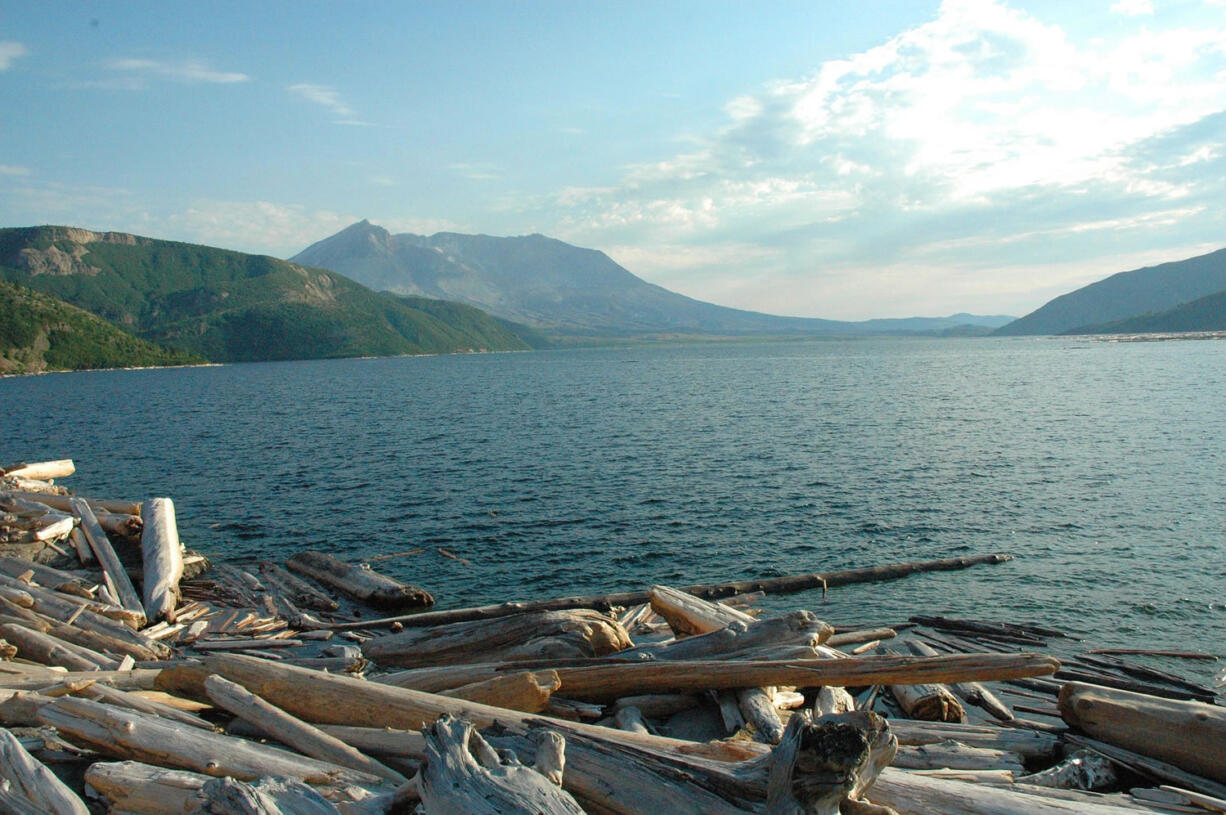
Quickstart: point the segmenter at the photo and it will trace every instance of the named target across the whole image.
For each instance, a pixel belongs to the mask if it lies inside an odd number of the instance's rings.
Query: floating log
[[[1013,559],[1010,555],[992,554],[982,556],[949,558],[778,578],[766,580],[716,584],[704,584],[683,588],[685,592],[708,599],[715,599],[756,591],[771,593],[785,593],[805,590],[823,585],[838,586],[899,579],[916,573],[962,569],[983,564],[999,564]],[[406,627],[495,618],[528,611],[543,611],[579,608],[607,609],[637,605],[650,601],[650,591],[630,591],[617,593],[502,603],[456,610],[428,612],[349,623],[335,623],[327,626],[335,630],[370,628],[399,623]]]
[[[143,503],[141,516],[142,524],[141,545],[143,568],[144,610],[150,623],[162,619],[173,619],[173,612],[180,601],[179,584],[183,574],[182,545],[179,538],[173,502],[168,498],[152,498]]]
[[[542,772],[514,763],[508,763],[465,721],[443,715],[425,731],[425,762],[417,777],[424,812],[465,813],[479,815],[584,815],[584,811],[571,795],[560,789],[561,778],[555,783]],[[560,776],[561,748],[559,744],[554,752]]]
[[[0,777],[12,785],[11,791],[29,803],[32,811],[49,815],[89,815],[89,811],[84,802],[50,770],[27,752],[18,739],[9,730],[0,728]]]
[[[293,554],[285,563],[290,571],[309,577],[370,605],[379,607],[402,608],[422,608],[432,606],[435,599],[428,593],[421,589],[405,584],[361,566],[343,562],[329,554],[311,551],[304,551]]]
[[[531,641],[552,637],[553,650],[558,657],[592,657],[612,653],[630,647],[632,643],[624,628],[611,617],[586,608],[565,611],[528,613],[491,620],[482,620],[422,628],[414,628],[368,640],[362,646],[363,655],[381,665],[407,667],[501,660],[536,654]]]
[[[338,602],[276,564],[264,561],[259,564],[260,575],[266,583],[273,585],[289,598],[296,605],[323,611],[336,611],[339,607]]]
[[[1226,782],[1226,708],[1195,702],[1171,700],[1131,692],[1075,683],[1064,685],[1059,698],[1060,713],[1069,725],[1094,738],[1174,765],[1185,770],[1219,782]]]

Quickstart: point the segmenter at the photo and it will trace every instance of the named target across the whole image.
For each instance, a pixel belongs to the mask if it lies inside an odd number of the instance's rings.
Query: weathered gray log
[[[408,780],[398,772],[369,757],[313,726],[291,715],[253,694],[244,687],[218,676],[210,676],[205,682],[205,689],[212,701],[229,712],[256,725],[279,741],[308,756],[382,778],[396,784],[402,784]]]
[[[1067,723],[1094,738],[1159,760],[1218,782],[1226,782],[1226,708],[1195,702],[1179,701],[1078,683],[1067,683],[1061,691],[1059,701],[1060,711]]]
[[[93,652],[129,655],[134,659],[144,661],[155,660],[164,651],[141,645],[129,640],[130,632],[124,631],[122,639],[107,632],[93,630],[64,622],[46,617],[32,610],[10,606],[0,602],[0,620],[19,624],[31,629],[54,636],[63,641],[89,649]]]
[[[785,727],[773,703],[768,689],[760,687],[743,688],[736,691],[737,704],[747,724],[752,727],[754,739],[763,743],[772,745],[778,744],[783,736]]]
[[[343,562],[329,554],[309,550],[296,553],[286,560],[286,566],[291,571],[311,578],[373,606],[393,608],[422,608],[432,606],[435,600],[429,593],[421,589],[405,584],[361,566]]]
[[[42,588],[27,585],[5,575],[0,575],[0,585],[20,589],[29,595],[33,602],[32,609],[43,616],[62,622],[71,621],[76,626],[108,635],[150,649],[159,654],[169,654],[169,648],[162,644],[151,641],[134,630],[136,619],[132,612]],[[110,610],[117,612],[116,617],[108,616]]]
[[[94,682],[88,687],[80,691],[77,695],[116,706],[123,707],[163,718],[201,729],[210,731],[214,728],[211,723],[192,713],[161,703],[130,692],[120,690],[104,683]]]
[[[97,560],[103,571],[108,587],[119,600],[122,608],[148,619],[144,607],[125,569],[115,552],[105,532],[98,522],[90,505],[83,499],[73,498],[71,502],[74,514],[81,520],[81,527]],[[137,628],[144,627],[142,622]]]
[[[180,600],[179,583],[183,574],[182,545],[179,538],[173,501],[168,498],[154,498],[143,502],[141,519],[143,527],[141,537],[143,573],[142,578],[145,614],[150,622],[171,617]]]
[[[956,697],[943,683],[909,683],[890,686],[891,693],[908,716],[913,719],[948,722],[966,722],[966,712]],[[880,652],[895,655],[898,651],[883,648]]]
[[[1012,560],[1012,556],[999,554],[981,556],[950,558],[778,578],[762,581],[743,581],[732,583],[695,585],[685,588],[685,592],[708,599],[716,599],[759,590],[770,593],[800,591],[822,586],[838,586],[898,579],[917,573],[961,569],[982,564],[997,564]],[[348,623],[337,623],[327,626],[335,630],[370,628],[398,623],[406,627],[495,618],[528,611],[542,611],[578,608],[592,608],[600,610],[637,605],[649,601],[649,592],[642,590],[598,595],[577,596],[535,601],[516,601],[455,610],[429,612]]]
[[[53,681],[69,682],[84,679],[102,682],[124,690],[154,690],[155,679],[161,670],[155,669],[134,669],[136,670],[54,672]],[[5,674],[0,675],[0,688],[12,690],[37,690],[49,684],[48,679],[49,674],[40,674],[22,676]]]
[[[649,694],[622,697],[616,700],[610,708],[610,713],[615,714],[621,709],[627,707],[634,707],[642,712],[645,717],[663,717],[698,706],[701,702],[695,694]]]
[[[135,761],[95,762],[85,772],[85,783],[109,803],[111,811],[147,815],[181,815],[189,812],[198,798],[196,794],[212,777],[200,773],[166,768]]]
[[[1160,760],[1111,744],[1073,733],[1067,733],[1063,738],[1071,745],[1087,748],[1104,756],[1131,772],[1162,781],[1215,797],[1226,798],[1226,785]]]
[[[707,633],[723,628],[733,622],[751,623],[755,618],[744,612],[729,606],[710,602],[684,591],[661,585],[651,587],[649,601],[654,612],[665,619],[678,637]]]
[[[1028,760],[1040,760],[1050,762],[1056,755],[1061,742],[1056,735],[1027,728],[1004,727],[968,724],[927,722],[905,719],[892,719],[891,724],[892,730],[901,745],[922,745],[953,741],[970,746],[1004,751],[1017,754]]]
[[[65,495],[38,493],[19,490],[2,490],[0,494],[0,499],[11,498],[41,502],[61,512],[69,513],[73,512],[71,502],[74,497]],[[140,504],[135,502],[116,500],[91,499],[86,500],[95,511],[101,510],[117,514],[140,515]]]
[[[1094,804],[1087,801],[1070,801],[1027,794],[996,786],[962,782],[888,768],[881,773],[872,789],[871,798],[876,803],[888,805],[902,815],[1015,815],[1136,815],[1134,808]]]
[[[418,777],[424,812],[441,815],[585,815],[574,798],[548,779],[545,774],[516,763],[505,763],[496,751],[465,721],[443,715],[425,731],[426,759]]]
[[[351,784],[376,787],[382,782],[377,777],[275,748],[188,727],[146,714],[116,708],[89,700],[66,697],[44,706],[38,711],[41,723],[55,727],[63,738],[106,755],[214,775],[227,775],[243,780],[252,780],[261,776],[283,776],[314,784]]]
[[[87,588],[86,583],[79,575],[57,569],[21,558],[9,557],[0,557],[0,572],[16,578],[33,571],[33,581],[46,588],[81,595],[79,592]]]
[[[250,783],[226,777],[207,780],[196,793],[192,802],[192,812],[198,815],[282,815],[289,812],[295,815],[339,815],[339,810],[310,786],[292,779],[264,777]]]
[[[620,651],[615,655],[619,659],[628,659],[646,656],[660,660],[734,658],[740,654],[764,647],[811,646],[820,644],[830,636],[831,627],[809,611],[796,611],[781,615],[762,619],[735,620],[718,629],[693,636],[688,636],[661,644],[648,644]]]
[[[971,747],[952,740],[915,746],[901,746],[893,764],[897,768],[915,770],[931,770],[945,768],[959,770],[1006,770],[1018,775],[1025,773],[1022,757],[1018,754],[993,748]]]
[[[70,648],[67,644],[50,635],[35,631],[20,625],[6,623],[0,626],[0,635],[18,648],[18,653],[23,657],[50,666],[62,666],[70,670],[87,671],[103,667],[103,662],[83,656],[75,647]]]
[[[565,611],[530,613],[486,621],[475,621],[424,628],[416,628],[367,640],[362,647],[363,655],[382,666],[414,667],[455,663],[512,660],[520,657],[534,639],[563,637],[567,645],[559,656],[582,658],[605,655],[630,647],[632,643],[624,628],[613,618],[592,610],[578,609]]]
[[[288,596],[296,605],[317,610],[334,611],[339,607],[338,602],[276,564],[264,561],[259,564],[260,575],[266,583],[270,584]]]
[[[0,728],[0,776],[11,784],[13,790],[35,807],[35,811],[50,815],[89,815],[89,811],[84,802],[52,772],[44,765],[28,753],[21,743],[9,730]]]

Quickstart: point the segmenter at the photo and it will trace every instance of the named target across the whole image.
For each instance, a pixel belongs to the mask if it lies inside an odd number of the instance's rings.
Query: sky
[[[140,2],[0,0],[0,227],[52,223],[120,231],[287,257],[364,217],[394,232],[540,233],[604,252],[640,277],[700,300],[771,313],[844,319],[952,314],[1025,314],[1055,296],[1118,272],[1226,247],[1226,0],[928,1],[725,2],[721,0],[322,2],[303,0]]]

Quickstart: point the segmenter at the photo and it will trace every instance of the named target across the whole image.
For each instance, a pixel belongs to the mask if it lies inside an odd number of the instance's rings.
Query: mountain
[[[440,233],[430,236],[391,233],[364,220],[311,246],[292,258],[292,262],[332,269],[378,290],[465,302],[497,316],[559,334],[608,336],[659,333],[725,334],[729,335],[861,333],[850,323],[812,318],[779,317],[700,302],[639,279],[600,251],[576,247],[545,236],[502,237]]]
[[[1082,327],[1065,332],[1069,334],[1117,334],[1163,333],[1214,331],[1226,331],[1226,291],[1221,291],[1165,311],[1149,313],[1117,321],[1091,326]]]
[[[751,336],[980,333],[1011,321],[1012,317],[978,317],[962,314],[946,318],[918,318],[856,322],[776,316],[724,307],[689,298],[642,280],[599,251],[578,247],[541,235],[502,237],[440,233],[430,236],[395,234],[364,219],[294,255],[291,261],[331,269],[377,290],[465,302],[502,318],[534,326],[550,336],[605,337],[655,335]]]
[[[1165,311],[1226,289],[1226,248],[1206,255],[1117,274],[1054,299],[1033,312],[997,330],[995,335],[1008,336],[1066,333],[1076,329],[1110,323],[1154,312]]]
[[[216,362],[457,352],[471,350],[522,350],[531,347],[512,325],[458,304],[446,313],[372,291],[342,275],[269,257],[111,232],[102,233],[69,227],[47,226],[0,230],[0,279],[41,291],[94,314],[143,339]]]
[[[33,373],[56,370],[78,370],[104,368],[160,366],[203,362],[199,357],[158,347],[134,336],[89,313],[40,292],[0,281],[0,374]]]

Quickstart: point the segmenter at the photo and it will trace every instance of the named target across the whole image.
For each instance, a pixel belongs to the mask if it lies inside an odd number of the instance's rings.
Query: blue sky
[[[1226,0],[1065,2],[667,2],[44,2],[0,1],[0,226],[64,223],[287,256],[363,217],[396,232],[460,231],[504,235],[538,232],[602,250],[643,278],[706,301],[776,313],[848,319],[971,312],[1023,314],[1066,291],[1118,271],[1207,252],[1226,244]]]

